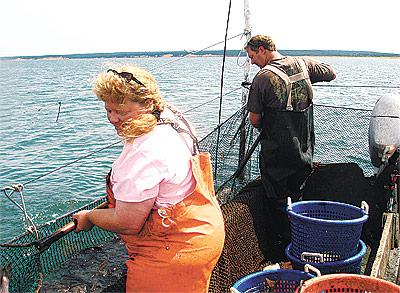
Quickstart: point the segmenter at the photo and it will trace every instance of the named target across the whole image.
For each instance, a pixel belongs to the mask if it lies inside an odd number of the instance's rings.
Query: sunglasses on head
[[[252,48],[257,48],[262,45],[260,42],[256,41],[250,41],[252,40],[248,41],[247,46],[254,47]]]
[[[110,72],[114,74],[119,76],[119,77],[123,78],[128,82],[132,81],[132,80],[138,84],[144,87],[145,87],[145,85],[135,77],[132,73],[128,72],[117,72],[117,71],[112,69],[108,69],[107,72],[108,73]]]

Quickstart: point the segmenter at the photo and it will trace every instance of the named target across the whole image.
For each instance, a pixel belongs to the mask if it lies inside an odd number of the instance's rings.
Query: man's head
[[[251,38],[248,42],[244,49],[246,50],[250,59],[252,64],[255,64],[261,68],[263,68],[269,61],[273,59],[274,52],[276,52],[276,46],[274,42],[271,37],[263,35],[256,35]]]

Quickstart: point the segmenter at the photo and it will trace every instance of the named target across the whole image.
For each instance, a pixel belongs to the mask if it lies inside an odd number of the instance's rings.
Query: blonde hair
[[[139,103],[151,110],[151,113],[144,113],[139,115],[138,118],[128,120],[122,123],[119,135],[130,142],[133,139],[149,132],[156,126],[159,115],[164,109],[165,103],[161,95],[155,78],[148,72],[141,68],[129,65],[120,66],[99,74],[95,80],[93,86],[93,91],[99,99],[105,102],[109,102],[119,104],[122,110],[127,100]],[[122,72],[131,73],[135,79],[129,80],[118,74]],[[152,99],[152,103],[145,102]]]

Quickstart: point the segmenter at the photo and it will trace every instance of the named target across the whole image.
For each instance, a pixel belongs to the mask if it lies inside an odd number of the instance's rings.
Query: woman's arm
[[[154,204],[155,198],[151,198],[142,202],[130,202],[116,201],[116,207],[109,209],[87,210],[81,211],[73,215],[72,217],[77,220],[77,226],[75,230],[76,232],[89,230],[95,225],[105,230],[121,234],[137,234],[142,228]]]

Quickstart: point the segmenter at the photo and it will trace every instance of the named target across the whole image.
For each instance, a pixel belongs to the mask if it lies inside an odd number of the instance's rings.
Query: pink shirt
[[[154,208],[164,207],[176,204],[190,194],[194,189],[196,183],[192,173],[190,160],[192,156],[190,148],[192,144],[191,140],[186,141],[184,137],[181,135],[169,125],[157,125],[154,130],[136,139],[131,143],[125,143],[121,154],[112,166],[111,183],[113,192],[116,200],[127,202],[140,202],[152,198],[156,198]]]

